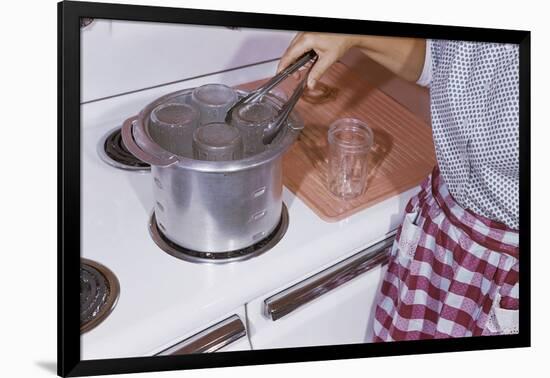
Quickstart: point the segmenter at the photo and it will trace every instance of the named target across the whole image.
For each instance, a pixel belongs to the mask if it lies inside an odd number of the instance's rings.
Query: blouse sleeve
[[[417,79],[417,84],[425,87],[430,85],[432,78],[432,51],[431,53],[432,47],[432,40],[426,40],[425,58],[422,72],[418,80]]]

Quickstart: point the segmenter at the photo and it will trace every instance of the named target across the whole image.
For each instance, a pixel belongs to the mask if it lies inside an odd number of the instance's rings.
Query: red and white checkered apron
[[[451,196],[437,167],[423,183],[420,192],[409,201],[403,223],[398,230],[388,266],[376,304],[374,324],[374,341],[389,341],[488,335],[518,332],[519,274],[518,233],[502,224],[473,214],[459,206]]]

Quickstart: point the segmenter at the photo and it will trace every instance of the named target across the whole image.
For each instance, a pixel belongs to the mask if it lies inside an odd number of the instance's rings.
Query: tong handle
[[[265,145],[270,144],[286,121],[305,89],[309,71],[304,76],[286,103],[282,107],[279,113],[268,127],[264,131],[262,140]],[[317,54],[312,50],[307,53],[294,64],[301,63],[302,59],[306,57],[309,57],[306,63],[313,58],[313,63],[317,60]],[[294,67],[290,67],[290,73],[286,73],[285,77],[295,72],[296,68]],[[268,89],[269,90],[273,88],[276,84],[274,86]],[[303,62],[299,67],[303,66]],[[311,69],[312,64],[308,69]]]
[[[265,146],[271,143],[283,125],[286,121],[305,89],[306,85],[306,81],[304,78],[298,85],[298,86],[289,99],[283,106],[281,110],[277,116],[269,126],[263,131],[262,141]]]
[[[310,50],[297,59],[296,62],[286,68],[276,75],[266,83],[255,91],[252,95],[248,97],[244,103],[247,103],[251,101],[254,101],[262,97],[267,93],[274,88],[288,77],[309,62],[313,60],[315,62],[318,57],[314,50]]]

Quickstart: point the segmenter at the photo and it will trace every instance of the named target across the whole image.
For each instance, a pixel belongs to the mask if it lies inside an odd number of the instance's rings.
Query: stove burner
[[[117,127],[106,134],[100,141],[98,148],[98,152],[103,161],[116,168],[137,171],[150,171],[150,165],[140,160],[130,153],[122,141],[121,132],[121,128]]]
[[[119,285],[118,281],[112,272],[104,266],[96,262],[86,259],[81,259],[80,274],[80,332],[83,333],[89,331],[103,321],[116,305],[119,293]]]
[[[179,259],[190,262],[201,263],[226,263],[245,260],[259,255],[274,247],[282,238],[286,232],[289,222],[288,210],[283,202],[281,219],[277,226],[268,236],[256,243],[246,248],[231,251],[217,252],[203,252],[189,249],[180,246],[172,242],[162,233],[157,224],[154,211],[151,217],[149,224],[150,233],[155,243],[165,252]]]

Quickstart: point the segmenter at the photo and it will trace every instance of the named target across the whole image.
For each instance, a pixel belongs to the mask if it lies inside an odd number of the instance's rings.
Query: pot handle
[[[157,155],[152,154],[143,150],[136,142],[134,136],[134,122],[137,120],[138,116],[134,116],[127,119],[123,122],[121,133],[123,142],[127,149],[137,158],[145,162],[155,166],[166,167],[171,165],[179,161],[175,155],[171,155],[168,157],[164,157]]]

